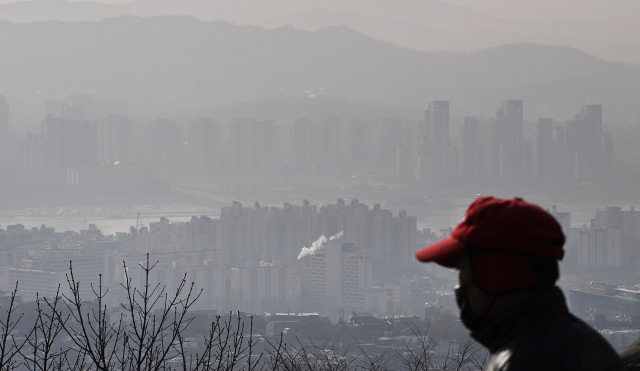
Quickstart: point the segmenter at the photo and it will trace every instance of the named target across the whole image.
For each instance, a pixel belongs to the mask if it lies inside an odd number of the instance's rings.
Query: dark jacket
[[[564,295],[558,287],[542,290],[522,304],[512,308],[487,328],[472,334],[474,338],[489,349],[491,354],[486,367],[488,371],[525,370],[582,370],[586,371],[625,370],[618,355],[609,344],[599,333],[568,312]]]
[[[640,339],[638,339],[630,346],[626,349],[620,353],[621,358],[623,362],[626,366],[629,371],[640,371]]]

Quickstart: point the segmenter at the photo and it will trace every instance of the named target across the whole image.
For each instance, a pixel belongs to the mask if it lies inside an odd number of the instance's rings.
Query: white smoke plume
[[[332,241],[338,239],[342,237],[344,233],[344,230],[335,235],[331,236],[328,240],[323,234],[315,241],[314,241],[310,247],[303,247],[297,259],[300,259],[308,255],[314,255],[316,251],[322,247],[327,241]]]

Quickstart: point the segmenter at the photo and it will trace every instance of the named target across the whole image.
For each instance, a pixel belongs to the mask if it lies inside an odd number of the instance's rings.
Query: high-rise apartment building
[[[290,154],[289,161],[292,168],[297,172],[306,172],[310,171],[311,165],[312,143],[311,145],[312,123],[305,117],[296,120],[291,124],[290,135]]]
[[[111,114],[104,118],[99,120],[97,125],[98,157],[99,163],[107,162],[111,163],[120,162],[127,162],[132,160],[132,125],[129,118],[115,114]]]
[[[400,211],[398,217],[398,250],[400,263],[407,264],[415,260],[415,254],[417,251],[416,233],[417,227],[417,218],[413,216],[407,216],[406,211]]]
[[[602,105],[587,105],[581,112],[575,115],[574,119],[567,121],[566,126],[566,173],[568,178],[572,180],[592,180],[602,175],[604,166],[603,149],[602,116]]]
[[[383,210],[378,203],[373,209],[355,199],[348,204],[341,199],[336,203],[318,207],[304,200],[301,205],[285,204],[281,207],[263,207],[257,202],[252,208],[235,201],[231,206],[222,208],[218,219],[201,216],[184,223],[170,223],[165,217],[156,223],[118,235],[118,240],[123,243],[123,250],[136,254],[153,253],[172,253],[205,250],[220,250],[226,254],[232,264],[241,265],[246,261],[251,261],[272,259],[293,261],[297,259],[303,247],[308,247],[322,235],[328,238],[342,232],[342,241],[356,244],[371,252],[378,263],[411,264],[414,260],[413,256],[417,249],[417,239],[416,218],[401,212],[395,218],[389,210]]]
[[[523,173],[524,160],[523,145],[523,100],[507,100],[503,106],[503,114],[501,118],[504,122],[503,130],[506,130],[505,137],[505,141],[503,144],[501,160],[502,164],[502,174],[504,178],[518,179]]]
[[[314,167],[320,174],[329,175],[341,170],[340,168],[344,166],[340,160],[343,156],[344,148],[342,141],[343,140],[341,124],[339,118],[335,116],[330,116],[320,122],[316,127],[314,136],[313,159]]]
[[[349,143],[348,147],[349,151],[349,162],[353,168],[360,168],[366,165],[370,159],[371,145],[371,125],[366,119],[359,118],[352,121],[349,126]]]
[[[608,207],[604,210],[596,211],[596,217],[592,219],[590,225],[572,229],[573,246],[578,250],[578,264],[586,266],[603,266],[618,267],[629,264],[630,259],[634,259],[640,246],[640,212],[635,211],[633,207],[629,211],[624,211],[619,207]]]
[[[390,210],[383,210],[379,204],[374,204],[372,212],[372,251],[374,260],[387,261],[391,261],[395,256],[393,248],[394,240],[394,234],[396,227],[393,216]]]
[[[22,167],[27,170],[42,170],[46,168],[47,157],[46,148],[46,139],[43,135],[35,134],[28,131],[26,139],[21,144]]]
[[[564,243],[565,256],[564,261],[571,263],[576,263],[578,258],[578,253],[573,245],[572,233],[571,224],[571,212],[561,212],[557,210],[557,206],[553,204],[551,210],[547,210],[557,221],[560,225],[565,236],[565,245]]]
[[[47,148],[47,168],[51,170],[60,171],[68,171],[68,169],[78,169],[84,167],[90,167],[98,165],[98,153],[97,146],[98,138],[97,123],[86,120],[80,121],[65,119],[47,115],[41,126],[41,132],[46,136]]]
[[[433,127],[433,155],[432,159],[433,163],[433,176],[440,181],[448,179],[450,175],[450,153],[451,149],[450,142],[449,101],[435,101],[432,103]]]
[[[162,119],[159,118],[151,122],[146,125],[146,135],[147,161],[156,165],[166,167],[175,167],[182,162],[184,158],[183,153],[184,134],[182,129],[174,120]]]
[[[603,123],[603,116],[602,105],[587,105],[584,109],[590,138],[589,141],[593,143],[589,145],[593,148],[595,160],[594,161],[594,171],[597,175],[601,175],[603,163],[603,133],[602,129]]]
[[[553,162],[557,160],[553,156],[554,154],[552,149],[553,145],[553,129],[553,119],[549,118],[540,118],[538,123],[537,134],[537,174],[540,179],[544,180],[548,180],[551,178]]]
[[[431,142],[432,138],[433,128],[433,105],[431,105],[426,109],[424,111],[424,116],[421,139],[426,143]]]
[[[311,262],[306,266],[307,272],[302,273],[309,276],[310,288],[304,287],[303,290],[309,290],[311,302],[320,308],[325,309],[344,308],[345,311],[365,311],[367,307],[367,289],[373,288],[373,278],[372,274],[373,262],[371,252],[357,247],[352,243],[328,242],[313,255],[306,257]]]
[[[219,125],[213,119],[205,118],[200,118],[189,125],[188,136],[188,155],[190,166],[207,173],[220,169],[221,163],[221,135]]]
[[[9,109],[6,99],[4,95],[0,95],[0,144],[6,144],[8,138],[10,126]]]
[[[232,171],[237,174],[245,174],[249,169],[251,154],[251,138],[252,140],[251,131],[252,127],[257,123],[257,119],[253,118],[244,118],[240,119],[237,119],[229,125],[229,164]]]
[[[566,180],[566,132],[564,127],[554,127],[553,132],[553,142],[551,146],[551,154],[550,173],[552,178],[555,182]]]
[[[70,264],[72,264],[74,276],[77,282],[81,282],[80,291],[81,298],[85,300],[95,298],[91,286],[97,287],[99,280],[98,272],[107,272],[107,255],[105,250],[69,250],[45,249],[33,251],[30,257],[22,260],[19,267],[9,267],[7,282],[19,282],[19,288],[24,301],[34,301],[37,293],[42,297],[55,297],[59,284],[62,294],[70,294],[69,288],[66,277],[70,270]]]
[[[461,177],[468,180],[479,180],[485,177],[484,154],[484,148],[481,141],[481,129],[479,119],[476,117],[466,117],[462,129],[461,141],[462,145],[461,172]]]
[[[261,171],[269,174],[279,170],[282,167],[281,162],[281,130],[280,125],[273,121],[265,121],[261,123],[260,130],[260,145],[256,147],[259,148],[257,165]],[[325,153],[324,156],[329,155]]]

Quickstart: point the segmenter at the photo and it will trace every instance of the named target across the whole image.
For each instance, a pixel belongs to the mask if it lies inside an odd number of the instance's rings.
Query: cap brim
[[[443,240],[421,250],[416,253],[416,258],[422,262],[434,262],[440,265],[451,268],[455,267],[455,258],[464,253],[466,250],[465,244],[452,237],[450,237]]]

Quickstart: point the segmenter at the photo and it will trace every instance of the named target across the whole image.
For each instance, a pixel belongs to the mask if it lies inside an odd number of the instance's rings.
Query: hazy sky
[[[535,20],[546,21],[565,18],[583,18],[602,21],[632,23],[637,25],[640,21],[637,16],[640,9],[640,2],[636,0],[442,0],[446,2],[484,12],[501,18]]]
[[[640,1],[636,0],[441,0],[441,1],[487,13],[501,18],[546,21],[565,18],[583,18],[602,21],[639,24]],[[226,7],[231,3],[226,0],[161,0],[148,2],[174,3],[183,7],[187,12],[190,3],[194,10],[204,3],[208,5],[218,5]],[[284,3],[285,7],[290,7],[292,11],[296,11],[301,6],[322,6],[323,1],[303,1],[297,2],[297,6],[291,7],[292,1],[283,0],[263,0],[241,1],[235,0],[234,3],[241,3],[257,5],[261,3]],[[126,0],[96,0],[95,2],[114,4],[125,4],[130,2]],[[432,0],[402,0],[393,2],[394,4],[428,2]],[[388,0],[370,0],[363,2],[380,3],[385,2],[392,3]],[[0,4],[14,2],[13,0],[0,0]],[[344,1],[344,3],[354,3],[354,1]],[[287,12],[284,8],[279,10]],[[34,0],[38,1],[48,1],[46,0]],[[359,8],[363,4],[358,4]]]

